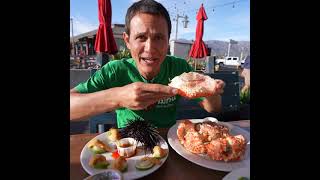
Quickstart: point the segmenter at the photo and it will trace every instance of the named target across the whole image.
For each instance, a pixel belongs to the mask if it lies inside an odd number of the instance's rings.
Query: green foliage
[[[190,58],[187,59],[188,64],[192,67],[194,68],[196,67],[197,69],[195,70],[200,70],[204,68],[205,68],[206,64],[205,66],[205,61],[201,60],[198,60],[190,57]]]
[[[194,59],[190,58],[188,58],[187,61],[190,66],[194,67]]]
[[[118,54],[112,55],[112,60],[119,60],[125,58],[130,58],[132,57],[130,51],[128,49],[124,48],[117,53]]]
[[[250,104],[250,89],[245,90],[244,92],[240,92],[240,103],[243,104]]]

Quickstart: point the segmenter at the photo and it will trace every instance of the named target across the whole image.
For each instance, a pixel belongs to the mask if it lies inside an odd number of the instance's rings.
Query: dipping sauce
[[[125,144],[120,144],[120,147],[125,148],[132,146],[132,144],[128,143],[123,143]]]
[[[122,138],[124,139],[120,139],[117,143],[117,150],[119,155],[124,157],[128,158],[135,155],[136,153],[136,151],[137,141],[132,138]]]

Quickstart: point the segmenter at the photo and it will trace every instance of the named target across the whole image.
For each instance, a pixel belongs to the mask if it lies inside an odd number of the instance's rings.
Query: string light
[[[210,9],[212,8],[212,12],[214,12],[215,11],[217,7],[221,7],[225,6],[232,5],[232,8],[235,8],[235,4],[240,2],[245,0],[238,0],[236,1],[229,2],[222,4],[217,5],[213,6],[207,8]],[[189,10],[185,10],[189,12],[196,11],[197,13],[198,9],[193,9]]]
[[[178,2],[174,1],[171,3],[171,7],[169,4],[168,11],[170,12],[169,14],[171,18],[173,21],[177,21],[177,20],[176,16],[182,13],[184,17],[185,12],[193,13],[194,12],[196,16],[199,9],[198,8],[196,9],[193,8],[188,10],[189,9],[185,8],[187,5],[186,0],[185,2],[184,0],[182,5],[185,6],[181,8],[183,8],[183,11],[181,12],[179,12],[179,8],[177,7],[177,3]],[[220,7],[232,5],[232,8],[235,8],[235,4],[246,0],[234,0],[223,4],[219,4],[214,6],[208,7],[205,8],[207,9],[211,9],[212,7],[212,12],[215,12],[216,10],[216,8],[220,8]],[[190,21],[185,20],[186,23]],[[185,27],[185,24],[184,25]]]
[[[234,8],[236,3],[243,1],[245,0],[237,0],[239,1],[234,1],[222,4],[211,7],[212,8],[221,7],[225,6],[230,5],[232,4],[232,8]]]

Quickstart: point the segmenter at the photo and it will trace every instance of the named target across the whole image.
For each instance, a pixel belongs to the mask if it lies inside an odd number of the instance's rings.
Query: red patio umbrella
[[[95,50],[96,52],[114,54],[118,52],[117,46],[114,38],[111,26],[111,19],[112,15],[111,4],[110,0],[98,0],[98,9],[99,23],[99,27],[96,35],[95,46]]]
[[[204,30],[204,21],[208,19],[204,8],[202,3],[201,6],[198,12],[196,17],[197,23],[196,31],[196,35],[194,43],[193,43],[189,53],[189,57],[198,58],[202,58],[208,55],[207,49],[202,39]]]

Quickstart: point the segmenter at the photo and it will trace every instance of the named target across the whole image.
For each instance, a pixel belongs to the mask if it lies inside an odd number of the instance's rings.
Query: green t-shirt
[[[170,80],[184,72],[188,72],[193,71],[193,68],[183,59],[172,56],[167,56],[161,66],[159,74],[153,79],[148,81],[141,76],[138,71],[135,62],[132,58],[119,60],[111,61],[105,65],[99,70],[95,72],[91,78],[75,87],[78,92],[83,93],[89,93],[115,87],[121,87],[134,82],[138,82],[153,83],[167,85],[169,84]],[[117,124],[120,129],[126,126],[127,120],[131,119],[142,118],[150,121],[157,127],[170,127],[175,124],[176,120],[176,106],[180,97],[181,96],[177,95],[163,100],[158,101],[156,105],[152,108],[148,110],[133,110],[126,108],[122,108],[116,109],[117,119]],[[193,99],[198,102],[203,100],[203,98]]]

